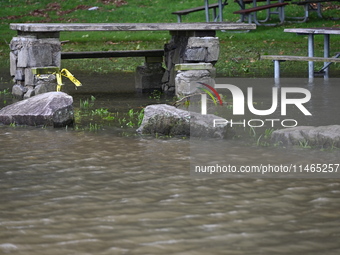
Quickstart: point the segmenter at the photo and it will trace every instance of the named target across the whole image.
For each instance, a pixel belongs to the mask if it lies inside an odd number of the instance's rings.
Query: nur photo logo
[[[220,95],[217,90],[222,89],[226,89],[230,91],[232,96],[232,110],[233,116],[245,116],[245,106],[248,107],[249,112],[257,116],[267,116],[272,114],[278,110],[279,104],[279,97],[280,99],[280,116],[287,116],[287,105],[293,105],[306,116],[312,116],[312,114],[308,111],[304,105],[311,100],[311,92],[305,88],[293,87],[272,87],[272,91],[271,95],[272,99],[272,103],[270,109],[256,109],[254,105],[255,100],[254,98],[253,87],[248,87],[246,97],[240,88],[235,85],[229,84],[216,84],[214,88],[206,83],[197,82],[205,87],[204,88],[200,87],[197,88],[204,92],[201,95],[201,115],[207,115],[207,96],[208,94],[215,104],[219,103],[219,105],[223,107],[223,103]],[[244,120],[236,122],[232,120],[220,119],[216,119],[213,124],[215,128],[218,125],[224,125],[229,123],[231,126],[236,125],[240,125],[254,127],[261,127],[269,123],[273,128],[276,123],[280,123],[284,127],[294,127],[298,125],[297,119],[256,119]]]

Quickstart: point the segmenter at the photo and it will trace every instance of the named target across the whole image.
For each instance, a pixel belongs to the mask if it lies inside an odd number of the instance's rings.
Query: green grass
[[[59,22],[63,23],[78,22],[99,23],[112,22],[133,23],[145,22],[149,23],[160,22],[177,22],[177,16],[170,13],[174,11],[203,5],[203,0],[168,1],[164,0],[109,0],[78,0],[70,1],[64,0],[53,2],[46,0],[1,0],[0,5],[0,31],[1,35],[0,46],[0,68],[9,68],[8,44],[16,32],[9,29],[9,23],[42,22]],[[307,55],[307,37],[282,32],[284,28],[303,27],[325,27],[339,26],[339,21],[331,19],[331,17],[339,17],[339,10],[331,9],[324,12],[325,19],[319,19],[314,12],[307,23],[289,23],[276,27],[259,27],[254,31],[247,33],[218,32],[217,35],[220,39],[220,59],[216,65],[218,73],[231,77],[273,77],[273,62],[266,60],[259,60],[259,55],[266,54]],[[68,41],[63,44],[63,51],[116,50],[147,49],[161,49],[170,38],[169,32],[154,32],[89,32],[61,33],[61,41]],[[143,62],[143,58],[113,58],[109,59],[63,60],[61,65],[71,70],[78,69],[89,72],[106,73],[119,71],[126,72],[131,72]],[[282,63],[281,76],[286,77],[298,76],[307,77],[307,64],[303,62],[291,62]],[[235,22],[240,18],[232,12],[238,9],[238,5],[231,0],[223,13],[226,21]],[[183,22],[204,22],[204,12],[197,12],[183,17]],[[286,16],[303,16],[303,8],[299,6],[286,6]],[[316,56],[323,56],[323,36],[315,36]],[[336,42],[337,36],[332,36],[331,52],[340,52],[340,44]],[[340,64],[332,65],[331,76],[340,76]],[[94,11],[89,11],[88,8],[95,6],[100,8]],[[318,62],[317,67],[323,65]]]

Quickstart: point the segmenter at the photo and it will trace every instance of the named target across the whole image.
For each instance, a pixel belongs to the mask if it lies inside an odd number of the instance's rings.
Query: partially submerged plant
[[[11,94],[10,89],[6,88],[8,89],[2,89],[4,90],[0,91],[0,95],[10,95]]]
[[[95,97],[93,96],[92,95],[90,99],[81,100],[80,98],[80,108],[83,109],[88,109],[94,106]]]

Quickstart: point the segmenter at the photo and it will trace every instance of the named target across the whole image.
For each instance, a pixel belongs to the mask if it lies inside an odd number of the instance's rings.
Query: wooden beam
[[[61,59],[75,59],[94,58],[103,58],[124,57],[160,57],[164,56],[164,50],[131,50],[129,51],[105,51],[83,52],[62,52],[61,55]]]
[[[183,31],[216,30],[245,30],[256,29],[256,25],[252,24],[242,23],[214,22],[203,22],[201,23],[14,23],[10,24],[10,29],[25,32],[47,32],[78,31]]]
[[[333,58],[315,57],[296,56],[278,55],[263,55],[262,54],[261,59],[271,60],[286,61],[307,61],[324,62],[340,62],[340,58]]]

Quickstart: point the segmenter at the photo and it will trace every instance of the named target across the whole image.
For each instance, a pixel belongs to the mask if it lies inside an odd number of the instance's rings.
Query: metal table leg
[[[330,47],[330,36],[329,34],[325,34],[324,37],[324,57],[327,58],[329,57]],[[329,66],[329,63],[328,62],[324,62],[324,69],[325,67],[324,74],[324,79],[328,79],[329,77],[329,68],[328,69],[327,65]]]
[[[223,5],[222,0],[218,0],[219,10],[219,21],[222,22],[223,20]]]
[[[209,12],[209,0],[205,0],[205,8],[206,22],[209,22],[210,21]]]
[[[314,57],[314,34],[308,34],[308,57]],[[314,77],[314,62],[312,61],[308,61],[309,78],[309,79],[313,79]]]

